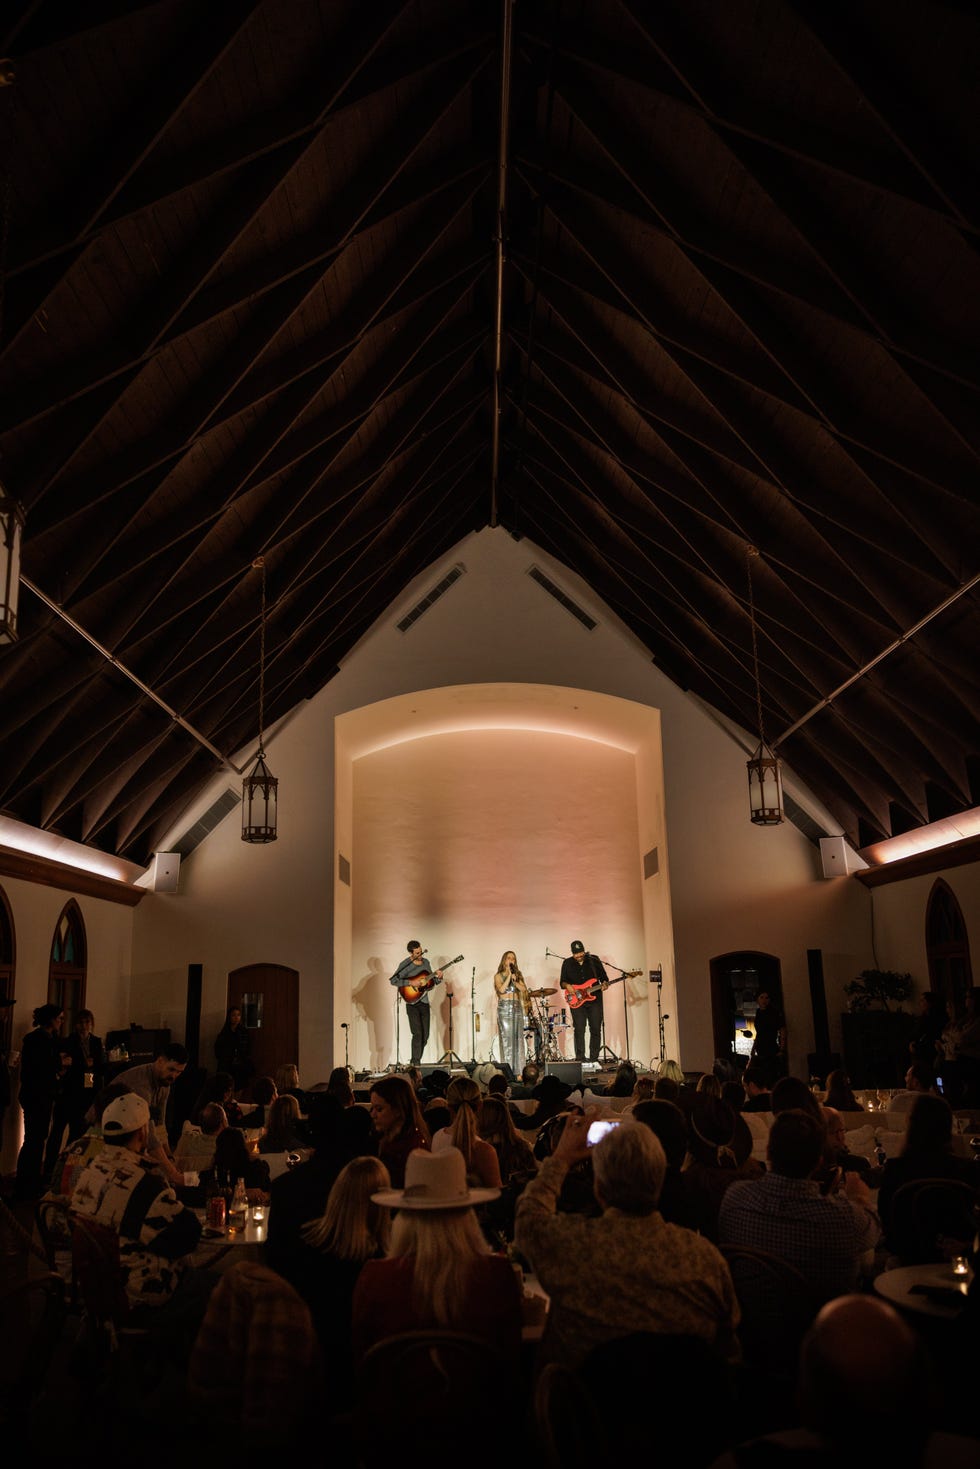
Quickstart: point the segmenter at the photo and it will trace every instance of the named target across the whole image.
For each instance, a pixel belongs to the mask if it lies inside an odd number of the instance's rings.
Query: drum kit
[[[566,1008],[548,1009],[547,999],[558,992],[556,987],[527,990],[531,1003],[525,1017],[525,1039],[528,1058],[540,1064],[549,1061],[559,1061],[563,1059],[559,1044],[564,1031],[569,1028]]]

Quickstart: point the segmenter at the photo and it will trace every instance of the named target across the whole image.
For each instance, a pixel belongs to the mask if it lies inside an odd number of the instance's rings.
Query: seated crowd
[[[337,1402],[354,1389],[365,1354],[392,1334],[429,1328],[466,1332],[508,1361],[524,1385],[550,1363],[593,1386],[596,1356],[626,1337],[685,1339],[728,1373],[746,1360],[754,1371],[772,1367],[752,1354],[770,1331],[778,1335],[784,1300],[740,1272],[746,1258],[776,1263],[807,1305],[799,1332],[776,1376],[793,1374],[796,1351],[811,1384],[833,1342],[849,1330],[873,1334],[907,1367],[909,1329],[868,1292],[876,1270],[902,1261],[903,1239],[891,1213],[902,1186],[921,1178],[949,1178],[977,1189],[977,1162],[953,1155],[951,1109],[927,1088],[913,1099],[903,1153],[884,1162],[850,1153],[842,1115],[854,1099],[844,1075],[834,1078],[822,1107],[803,1083],[785,1076],[772,1087],[751,1067],[739,1081],[708,1074],[692,1087],[673,1061],[646,1077],[621,1069],[607,1097],[579,1095],[555,1077],[490,1075],[484,1088],[469,1076],[411,1072],[378,1077],[360,1105],[345,1067],[304,1093],[294,1065],[237,1086],[231,1069],[208,1079],[173,1147],[165,1125],[169,1090],[186,1066],[186,1052],[173,1045],[150,1064],[123,1073],[93,1104],[87,1132],[71,1141],[57,1161],[48,1196],[118,1235],[120,1265],[134,1321],[154,1321],[193,1347],[189,1372],[202,1404],[217,1402],[220,1323],[270,1303],[303,1339],[304,1373],[326,1372]],[[194,1209],[216,1190],[229,1195],[241,1179],[251,1198],[272,1201],[261,1266],[236,1266],[220,1277],[200,1254],[201,1225]],[[523,1300],[517,1263],[550,1299],[546,1324],[534,1359],[522,1337]],[[809,1446],[835,1442],[837,1429],[813,1408],[781,1420],[757,1419],[758,1427],[798,1431]],[[771,1113],[763,1162],[753,1152],[752,1114]],[[588,1135],[597,1118],[614,1124],[597,1140]],[[226,1048],[241,1073],[242,1046]],[[738,1465],[766,1456],[757,1445]],[[720,1447],[745,1436],[732,1429]]]

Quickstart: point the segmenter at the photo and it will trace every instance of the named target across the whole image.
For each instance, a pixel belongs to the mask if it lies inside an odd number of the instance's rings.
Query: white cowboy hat
[[[406,1164],[405,1189],[388,1189],[372,1194],[372,1201],[382,1206],[414,1210],[439,1210],[465,1208],[499,1197],[500,1189],[484,1187],[470,1188],[467,1184],[465,1163],[462,1153],[456,1148],[448,1147],[435,1154],[419,1148],[410,1153]]]

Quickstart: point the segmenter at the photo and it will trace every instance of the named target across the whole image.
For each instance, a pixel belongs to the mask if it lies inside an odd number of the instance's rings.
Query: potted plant
[[[911,996],[914,986],[911,974],[887,970],[867,969],[843,987],[849,1010],[842,1017],[842,1039],[846,1068],[855,1087],[889,1087],[901,1084],[908,1062],[908,1044],[914,1029],[914,1018],[901,1007]]]

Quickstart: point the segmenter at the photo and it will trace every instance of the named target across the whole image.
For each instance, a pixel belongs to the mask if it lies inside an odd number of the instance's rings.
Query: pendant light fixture
[[[242,813],[242,841],[250,843],[264,844],[277,840],[277,797],[278,779],[272,776],[266,764],[263,744],[264,728],[265,643],[266,635],[266,572],[264,558],[260,557],[252,562],[252,568],[261,571],[260,659],[259,668],[259,736],[258,749],[254,762],[243,778]]]
[[[746,552],[749,608],[759,744],[752,758],[747,763],[751,822],[766,826],[779,824],[784,820],[781,784],[780,761],[765,739],[759,667],[752,567],[753,561],[760,555],[756,547],[748,546]]]

